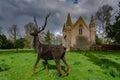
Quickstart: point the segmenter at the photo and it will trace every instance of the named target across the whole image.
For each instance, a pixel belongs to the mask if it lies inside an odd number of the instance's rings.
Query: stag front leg
[[[45,66],[47,74],[49,70],[48,67],[48,62],[49,61],[45,60]]]
[[[33,71],[33,75],[34,74],[38,63],[40,59],[40,56],[38,54],[36,61],[34,65]]]
[[[55,62],[57,67],[57,71],[58,69],[56,76],[60,76],[59,77],[61,76],[61,71],[62,71],[60,63],[60,59],[59,59],[55,60]]]

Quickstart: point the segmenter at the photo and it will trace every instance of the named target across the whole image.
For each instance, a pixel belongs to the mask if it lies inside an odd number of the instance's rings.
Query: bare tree
[[[62,36],[60,35],[55,35],[55,42],[57,45],[61,45],[62,43]]]
[[[8,31],[9,35],[9,37],[14,43],[16,40],[19,36],[19,31],[17,25],[13,24],[10,28],[9,26],[9,33]]]
[[[60,35],[56,35],[52,33],[51,34],[51,38],[52,44],[57,45],[61,45],[62,43],[62,36]]]

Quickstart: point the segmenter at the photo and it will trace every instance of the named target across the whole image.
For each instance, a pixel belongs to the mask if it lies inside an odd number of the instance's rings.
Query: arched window
[[[83,32],[83,28],[81,24],[79,27],[79,35],[82,35]]]

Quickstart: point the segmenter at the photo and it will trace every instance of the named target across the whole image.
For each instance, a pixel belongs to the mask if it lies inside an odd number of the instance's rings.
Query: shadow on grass
[[[48,68],[51,69],[56,69],[57,71],[57,67],[56,64],[49,64],[48,62]],[[61,65],[62,70],[66,71],[65,70],[65,66]],[[43,60],[42,64],[44,67],[45,70],[45,62]]]
[[[91,53],[100,54],[107,55],[111,55],[120,56],[120,51],[119,50],[117,51],[111,51],[113,50],[109,51],[88,51],[90,50],[86,51],[88,50],[84,51],[79,50],[75,51],[68,51],[72,53],[75,52],[79,54],[87,53],[87,54]]]
[[[118,70],[119,72],[120,70],[120,64],[112,61],[106,58],[102,58],[100,59],[94,55],[89,53],[90,54],[83,54],[90,59],[87,60],[94,62],[93,63],[101,67],[102,68],[110,68],[108,67],[112,66]]]
[[[56,70],[57,72],[57,68],[56,65],[48,64],[48,69],[51,70]],[[43,61],[42,63],[44,67],[45,68],[43,68],[35,73],[36,74],[40,72],[42,72],[40,71],[47,69],[45,67],[45,63]],[[61,65],[62,70],[65,71],[65,66],[63,66]]]

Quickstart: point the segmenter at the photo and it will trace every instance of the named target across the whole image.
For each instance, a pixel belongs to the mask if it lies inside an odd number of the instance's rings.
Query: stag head
[[[46,18],[45,16],[45,21],[43,26],[41,27],[38,26],[37,21],[35,15],[34,17],[34,21],[33,32],[30,33],[30,35],[34,36],[38,36],[38,33],[42,32],[45,28],[47,23],[47,20],[50,15],[50,14],[51,13],[47,14]]]

